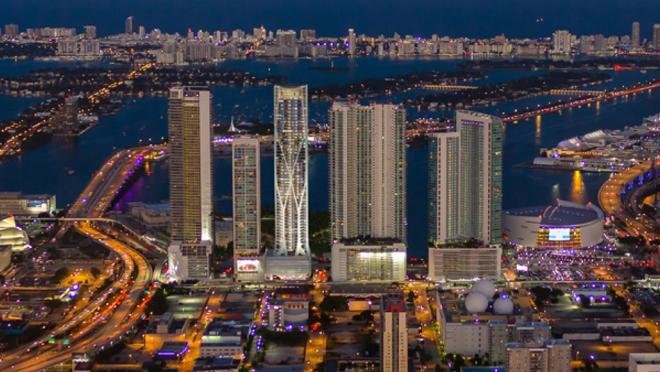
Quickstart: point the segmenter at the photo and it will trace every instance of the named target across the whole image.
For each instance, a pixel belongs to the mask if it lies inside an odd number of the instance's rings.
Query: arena
[[[562,200],[558,200],[556,204],[551,206],[527,207],[507,211],[503,213],[503,228],[506,238],[513,244],[527,247],[550,248],[582,248],[594,246],[602,242],[604,217],[602,211],[596,206],[591,203],[584,205]]]

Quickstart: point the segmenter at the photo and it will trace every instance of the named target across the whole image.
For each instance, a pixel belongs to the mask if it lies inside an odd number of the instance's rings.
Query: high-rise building
[[[308,236],[308,101],[307,86],[283,86],[275,85],[274,90],[274,140],[275,180],[275,238],[273,256],[278,257],[267,263],[268,276],[272,278],[303,277],[309,275],[311,270]],[[296,261],[295,265],[287,265]]]
[[[385,372],[408,372],[408,337],[406,315],[406,306],[401,293],[393,293],[383,296],[381,306],[381,318],[380,367],[380,371]]]
[[[19,28],[18,24],[5,24],[4,27],[4,34],[7,36],[18,36],[19,34]]]
[[[206,88],[186,87],[173,87],[169,93],[169,135],[170,169],[171,244],[168,251],[170,272],[173,280],[184,280],[192,278],[206,278],[210,275],[209,268],[209,258],[213,244],[213,194],[211,100],[211,93]]]
[[[632,49],[639,49],[641,45],[640,28],[640,24],[637,20],[632,23],[631,38],[631,45]]]
[[[234,270],[239,280],[258,280],[264,274],[261,263],[260,222],[260,144],[258,138],[246,136],[233,137],[232,148],[233,217],[233,234]]]
[[[429,138],[429,165],[430,169],[429,180],[429,241],[435,244],[443,244],[459,238],[459,220],[460,210],[459,205],[460,133],[456,132],[433,133]]]
[[[132,16],[130,16],[125,19],[124,32],[126,34],[133,34],[134,30],[134,17]]]
[[[500,276],[501,272],[501,255],[502,251],[501,247],[497,245],[492,246],[476,247],[469,248],[467,247],[430,247],[428,259],[428,279],[434,281],[457,280],[470,280],[474,278],[485,278],[497,280]]]
[[[349,28],[348,31],[348,39],[347,37],[348,49],[349,55],[354,56],[356,53],[356,49],[357,45],[356,36],[355,32],[353,28]]]
[[[96,26],[92,25],[85,25],[84,28],[85,38],[91,39],[95,39],[97,36],[97,31]]]
[[[654,50],[659,51],[660,51],[660,24],[654,24],[653,29],[653,40]]]
[[[557,54],[570,54],[571,50],[571,42],[572,36],[569,31],[565,30],[558,30],[553,33],[553,52]]]
[[[329,155],[330,161],[330,185],[331,239],[335,241],[360,237],[391,238],[406,242],[406,190],[405,111],[401,106],[376,104],[368,106],[362,106],[356,103],[336,102],[329,111],[329,121],[331,128],[331,135]]]
[[[464,238],[480,240],[486,244],[495,244],[501,241],[502,232],[501,228],[502,200],[502,159],[503,123],[499,117],[470,111],[460,110],[456,112],[456,129],[460,134],[460,155],[459,203],[461,207],[459,233]]]

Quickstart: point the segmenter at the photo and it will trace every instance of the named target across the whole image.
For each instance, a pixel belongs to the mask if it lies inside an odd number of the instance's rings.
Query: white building
[[[405,242],[406,227],[405,128],[405,111],[401,106],[375,104],[367,106],[346,102],[335,102],[329,112],[329,120],[331,137],[329,150],[330,182],[331,238],[333,242],[361,237],[392,238]]]
[[[562,200],[558,200],[555,205],[547,206],[527,207],[506,211],[503,215],[503,230],[509,241],[521,246],[545,248],[582,248],[594,246],[602,242],[604,230],[604,216],[602,211],[592,203],[585,205]]]
[[[408,339],[406,315],[407,315],[405,304],[401,295],[397,293],[383,296],[381,307],[381,331],[380,354],[380,371],[385,372],[408,372]]]
[[[558,30],[553,33],[552,39],[553,41],[553,48],[552,52],[555,54],[571,54],[571,42],[573,37],[568,30]]]
[[[429,138],[429,241],[440,245],[459,238],[459,217],[460,213],[459,202],[459,191],[460,163],[459,159],[460,149],[460,132],[455,132],[433,133]]]
[[[458,110],[456,114],[456,128],[460,135],[460,154],[459,205],[461,206],[459,234],[464,238],[476,239],[488,244],[495,244],[501,242],[502,184],[502,159],[503,123],[499,117],[470,111]]]
[[[356,46],[357,48],[356,41],[356,36],[355,32],[353,28],[349,28],[348,31],[348,36],[347,40],[348,46],[348,51],[350,56],[354,56],[356,52]]]
[[[571,345],[568,340],[558,339],[553,339],[539,345],[529,345],[518,343],[511,343],[507,345],[506,371],[511,372],[527,372],[531,371],[540,372],[567,372],[571,371],[570,363],[571,361]]]
[[[468,280],[476,278],[484,278],[497,280],[501,274],[501,260],[502,248],[498,245],[480,247],[472,248],[449,247],[429,247],[428,262],[429,268],[428,279],[434,281],[459,280]]]
[[[17,226],[16,223],[15,218],[12,216],[0,220],[0,246],[9,246],[13,252],[20,252],[25,250],[30,247],[27,232]]]
[[[308,103],[307,86],[284,87],[275,85],[274,90],[274,135],[275,185],[275,246],[273,255],[280,257],[299,257],[294,261],[308,261],[303,270],[309,268],[308,277],[311,273],[310,255],[308,236]],[[270,275],[285,279],[292,275],[283,267],[279,268],[275,266],[277,259],[267,264]],[[298,271],[297,276],[302,273]]]
[[[259,280],[263,278],[263,272],[262,265],[248,265],[253,261],[260,260],[261,250],[261,231],[260,226],[261,222],[260,207],[261,202],[260,195],[260,145],[257,137],[233,137],[232,148],[232,173],[233,195],[233,232],[234,270],[238,280]]]
[[[175,87],[170,90],[169,119],[170,183],[170,215],[171,245],[168,250],[170,275],[172,280],[201,279],[210,277],[209,260],[213,245],[213,181],[212,158],[211,93],[206,89],[190,87]]]
[[[640,28],[640,24],[637,20],[632,23],[631,36],[631,47],[634,51],[635,50],[639,49],[641,45]]]
[[[406,245],[397,240],[391,239],[374,239],[362,240],[355,239],[351,240],[343,240],[332,245],[331,276],[333,281],[404,281],[406,277]]]
[[[630,353],[629,355],[628,372],[656,372],[660,371],[660,353]]]

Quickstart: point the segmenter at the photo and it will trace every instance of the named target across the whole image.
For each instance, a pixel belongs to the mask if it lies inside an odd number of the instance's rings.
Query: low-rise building
[[[660,353],[630,353],[629,355],[628,372],[655,372],[660,371]]]
[[[351,239],[341,241],[332,245],[331,276],[333,281],[403,281],[406,277],[406,245],[398,240],[394,239]]]
[[[18,252],[26,250],[29,246],[28,233],[16,225],[15,219],[13,216],[0,220],[0,246],[9,246],[13,252]]]
[[[459,280],[470,280],[476,278],[498,279],[501,274],[501,260],[502,248],[498,245],[474,248],[464,248],[451,246],[433,247],[429,247],[428,275],[428,279],[434,281]]]
[[[0,194],[0,217],[5,215],[26,216],[36,216],[42,213],[52,214],[56,209],[56,199],[54,195],[48,195],[44,194],[36,195],[26,195],[16,192],[4,192]]]

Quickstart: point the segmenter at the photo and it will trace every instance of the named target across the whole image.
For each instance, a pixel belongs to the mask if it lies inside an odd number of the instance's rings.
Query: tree
[[[101,272],[97,267],[92,267],[90,270],[91,275],[95,278],[98,278],[100,276]]]
[[[157,315],[161,315],[168,311],[168,305],[165,292],[163,288],[159,288],[154,294],[154,295],[149,302],[147,308],[147,313]]]
[[[591,301],[589,297],[588,296],[580,295],[580,303],[583,308],[589,308],[591,304]]]
[[[70,275],[70,271],[67,267],[62,267],[55,272],[52,279],[53,281],[54,282],[59,284],[66,278]]]

